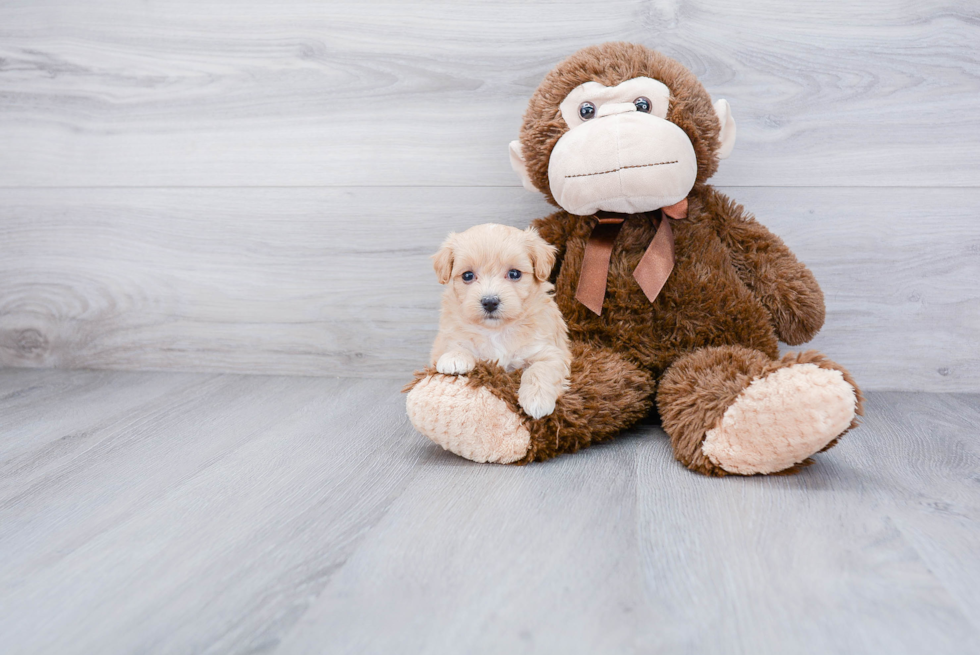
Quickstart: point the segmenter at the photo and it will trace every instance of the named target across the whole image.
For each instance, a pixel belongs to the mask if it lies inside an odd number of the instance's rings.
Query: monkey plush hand
[[[815,280],[782,241],[707,182],[734,145],[735,124],[727,101],[714,102],[693,74],[676,61],[639,45],[612,43],[580,50],[549,73],[530,100],[518,141],[510,145],[511,162],[528,189],[542,193],[559,211],[532,224],[559,252],[553,275],[556,300],[568,325],[573,357],[570,384],[551,415],[535,420],[522,413],[517,398],[521,372],[508,373],[493,364],[480,363],[465,377],[439,375],[434,369],[418,372],[407,397],[408,416],[419,431],[449,451],[478,462],[525,463],[567,453],[612,437],[641,420],[655,403],[676,458],[691,470],[710,475],[771,473],[796,469],[816,453],[832,446],[855,422],[862,409],[862,395],[846,370],[815,351],[778,357],[778,339],[795,346],[811,339],[824,323],[823,295]]]

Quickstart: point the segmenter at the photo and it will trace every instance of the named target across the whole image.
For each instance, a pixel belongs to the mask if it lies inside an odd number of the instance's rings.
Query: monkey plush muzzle
[[[697,161],[694,148],[689,138],[680,127],[660,117],[639,112],[629,103],[601,106],[598,116],[571,129],[558,140],[551,154],[548,173],[552,195],[561,207],[572,214],[589,215],[601,210],[628,214],[652,211],[678,202],[687,197],[697,178]]]

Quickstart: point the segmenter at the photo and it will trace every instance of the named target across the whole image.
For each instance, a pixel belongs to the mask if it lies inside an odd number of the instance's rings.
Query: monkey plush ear
[[[722,99],[714,102],[714,108],[721,126],[719,134],[719,144],[718,156],[721,160],[727,158],[731,153],[735,143],[736,133],[736,126],[731,111],[730,106],[727,100]]]
[[[452,276],[452,271],[454,259],[454,249],[453,251],[455,233],[451,233],[443,243],[439,251],[432,256],[433,262],[433,266],[440,284],[444,284],[448,283]]]
[[[510,162],[513,169],[521,177],[524,188],[530,191],[538,191],[532,183],[528,174],[520,142],[516,140],[509,143]]]
[[[555,264],[557,248],[546,241],[541,237],[535,228],[530,227],[525,230],[528,247],[528,251],[531,259],[535,277],[540,281],[547,281]]]

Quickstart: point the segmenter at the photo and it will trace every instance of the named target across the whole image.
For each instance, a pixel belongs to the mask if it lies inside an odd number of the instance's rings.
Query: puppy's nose
[[[500,299],[496,296],[484,296],[481,300],[481,304],[484,309],[486,313],[493,313],[497,309],[500,304]]]

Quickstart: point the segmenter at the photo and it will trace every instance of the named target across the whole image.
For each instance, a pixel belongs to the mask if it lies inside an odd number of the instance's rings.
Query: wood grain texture
[[[980,517],[975,497],[961,520],[935,524],[923,496],[951,502],[964,487],[975,486],[976,459],[964,461],[963,442],[976,437],[966,415],[945,414],[946,396],[918,394],[871,394],[865,422],[801,475],[784,477],[724,478],[715,487],[694,476],[679,474],[664,440],[646,440],[638,453],[639,551],[651,621],[640,626],[640,652],[703,653],[743,652],[748,653],[965,653],[980,647],[977,606],[961,593],[977,567],[971,564],[958,585],[938,572],[925,549],[934,549],[948,560],[965,554],[959,541],[980,538],[976,531]],[[909,460],[920,454],[950,479],[939,487]],[[929,531],[924,548],[911,538],[905,524]],[[911,416],[903,408],[910,406],[925,410]]]
[[[690,473],[672,459],[666,436],[650,424],[612,442],[542,464],[519,467],[473,464],[443,451],[413,431],[405,418],[399,381],[259,376],[7,369],[0,372],[0,644],[11,653],[470,653],[904,653],[973,654],[980,646],[980,570],[975,553],[980,534],[978,494],[980,394],[871,393],[864,424],[797,476],[712,479]]]
[[[502,222],[521,226],[550,210],[544,202],[521,189],[350,188],[346,189],[102,189],[0,190],[6,220],[0,222],[0,365],[125,369],[137,368],[328,375],[403,376],[423,364],[437,327],[439,292],[429,259],[447,232],[483,222]],[[825,328],[811,344],[851,369],[864,388],[951,391],[980,390],[980,216],[980,190],[946,190],[939,210],[933,198],[908,189],[725,188],[785,240],[814,271],[826,294],[829,313]]]
[[[980,10],[973,0],[804,1],[676,0],[593,2],[389,2],[290,0],[282,2],[155,2],[34,0],[4,3],[0,17],[0,186],[152,186],[519,185],[505,155],[532,90],[554,64],[580,47],[609,40],[628,40],[659,48],[691,67],[714,96],[730,99],[738,122],[739,143],[715,181],[722,185],[976,186],[980,169],[980,137],[976,109],[980,96]]]
[[[876,448],[878,440],[859,440],[855,442],[854,465],[879,471],[869,482],[874,486],[875,506],[886,510],[897,529],[976,627],[980,629],[980,588],[971,578],[980,572],[980,558],[976,557],[980,539],[972,530],[980,516],[980,496],[977,492],[980,467],[980,443],[975,436],[980,420],[980,399],[977,395],[955,394],[937,396],[893,393],[882,395],[865,420],[868,431],[881,435],[881,441],[898,444],[897,448]]]
[[[307,0],[226,3],[34,0],[4,3],[0,10],[0,365],[343,375],[404,375],[421,363],[435,332],[437,290],[425,259],[447,231],[490,220],[521,225],[549,211],[541,200],[521,190],[504,154],[533,88],[555,63],[581,46],[608,40],[630,40],[657,47],[693,68],[713,94],[733,102],[740,141],[714,180],[781,234],[816,272],[828,295],[829,324],[813,344],[850,368],[868,389],[980,390],[980,305],[977,294],[980,139],[976,111],[980,95],[980,10],[970,0],[844,2],[685,0],[590,2],[326,2]]]
[[[23,406],[24,398],[0,401],[0,416],[6,416],[0,445],[21,444],[15,457],[0,456],[0,633],[5,652],[255,652],[269,649],[300,615],[408,481],[425,449],[419,439],[410,439],[398,383],[325,379],[73,372],[25,385],[25,395],[49,397],[27,402],[35,415],[8,415],[11,402]],[[26,434],[38,434],[29,450],[21,445]],[[74,424],[66,425],[57,409],[72,413]],[[52,445],[70,441],[72,449]]]
[[[548,466],[513,467],[479,466],[444,452],[417,476],[379,524],[283,642],[281,653],[512,653],[628,653],[634,640],[639,587],[636,583],[635,438],[626,438],[614,447],[599,446]]]

